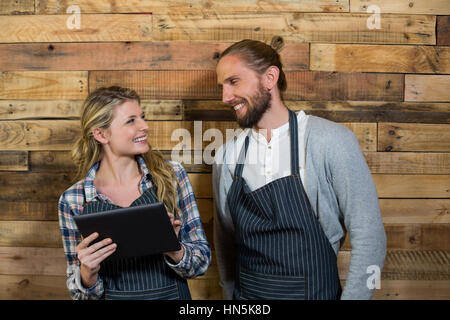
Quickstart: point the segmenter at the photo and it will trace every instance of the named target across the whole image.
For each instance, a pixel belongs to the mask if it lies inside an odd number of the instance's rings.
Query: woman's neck
[[[95,181],[96,185],[109,186],[113,185],[117,186],[126,185],[130,183],[135,181],[141,174],[139,166],[134,157],[130,158],[130,157],[113,158],[110,156],[104,156],[101,160],[100,166],[96,174]]]

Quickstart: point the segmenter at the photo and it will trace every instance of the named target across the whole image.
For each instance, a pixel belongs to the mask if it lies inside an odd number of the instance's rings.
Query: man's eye
[[[134,123],[134,118],[130,119],[126,122],[127,124]]]

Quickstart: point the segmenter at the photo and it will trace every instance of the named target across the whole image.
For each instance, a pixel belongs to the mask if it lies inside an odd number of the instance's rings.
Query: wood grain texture
[[[41,120],[31,121],[0,121],[0,150],[70,150],[80,133],[78,121],[72,120],[60,120],[57,122],[49,120]]]
[[[437,19],[437,45],[450,45],[450,17],[449,15],[447,16],[438,16]]]
[[[450,101],[450,75],[405,75],[405,101]]]
[[[450,73],[450,47],[440,46],[430,46],[368,45],[338,44],[311,44],[311,62],[310,66],[311,70],[326,71],[351,72],[386,72],[390,73],[394,72],[403,73],[428,73],[443,74]]]
[[[59,223],[55,221],[0,221],[0,247],[37,247],[58,248],[62,248],[61,234],[59,230]]]
[[[398,102],[358,101],[297,101],[285,100],[284,103],[290,109],[296,111],[304,110],[306,114],[315,115],[337,122],[392,122],[415,123],[450,123],[450,103],[434,103],[416,102],[412,103]],[[183,100],[184,116],[184,120],[223,121],[234,121],[234,111],[228,106],[219,101],[211,100]]]
[[[41,72],[20,71],[16,72],[0,72],[0,99],[78,99],[83,99],[87,96],[88,86],[88,73],[83,71],[59,72],[43,71]]]
[[[379,202],[382,216],[384,224],[393,224],[418,223],[429,224],[450,223],[450,199],[380,199]]]
[[[379,198],[450,198],[450,180],[448,179],[448,175],[398,175],[376,174],[372,174],[375,183]]]
[[[432,15],[443,14],[450,14],[450,8],[449,4],[447,0],[418,0],[402,1],[380,0],[351,0],[350,7],[350,12],[367,12],[369,6],[374,5],[378,6],[382,13],[411,14],[428,14]]]
[[[415,124],[393,123],[379,123],[378,128],[378,151],[407,151],[430,152],[450,152],[450,124]]]
[[[31,274],[27,275],[0,275],[0,299],[19,300],[71,300],[66,285],[66,276],[56,276],[36,275]]]
[[[79,119],[83,101],[79,100],[0,100],[0,120],[7,120],[40,119]],[[145,114],[146,120],[182,120],[183,114],[183,110],[182,101],[178,100],[141,100],[141,107]]]
[[[196,43],[182,41],[178,42],[103,42],[81,43],[38,43],[0,44],[0,71],[27,71],[50,70],[54,71],[63,70],[190,70],[215,70],[219,54],[231,44],[215,42]],[[283,62],[283,68],[290,71],[307,70],[309,65],[309,45],[305,43],[287,43],[280,54]]]
[[[72,26],[74,23],[71,13],[66,15],[34,15],[4,16],[0,21],[0,42],[5,43],[34,42],[71,42],[94,41],[151,41],[152,27],[152,16],[148,14],[87,14],[89,15],[80,14],[79,25],[79,29]]]
[[[288,100],[325,100],[342,101],[346,100],[363,101],[371,100],[374,101],[399,101],[403,100],[403,75],[397,74],[381,74],[359,73],[340,73],[307,71],[305,72],[290,72],[286,73],[286,78],[288,86],[287,90],[282,96]]]
[[[25,151],[0,151],[0,171],[28,171],[28,153]]]
[[[427,153],[419,152],[421,153],[409,152],[366,152],[365,157],[372,174],[373,173],[398,174],[450,174],[450,153]]]
[[[288,85],[287,90],[283,95],[286,100],[362,100],[399,101],[403,100],[403,75],[397,74],[336,73],[324,72],[293,71],[285,73]],[[101,86],[118,85],[134,88],[143,98],[150,99],[195,99],[221,99],[221,92],[218,87],[216,75],[214,71],[195,70],[191,71],[92,71],[89,75],[90,91]]]
[[[62,276],[66,276],[66,261],[63,248],[51,248],[29,247],[0,247],[0,274],[7,275],[21,275],[26,274],[41,275]]]
[[[239,41],[243,39],[252,39],[266,41],[270,40],[274,35],[282,36],[287,42],[359,43],[412,44],[435,44],[435,26],[436,20],[434,16],[420,15],[397,15],[381,14],[380,18],[382,22],[380,29],[369,29],[366,24],[371,14],[307,13],[279,13],[255,14],[251,13],[227,14],[193,13],[195,14],[153,14],[153,41],[177,41],[181,40],[198,41]]]
[[[437,250],[450,251],[450,224],[384,224],[384,228],[386,233],[387,242],[386,246],[388,250]],[[349,235],[347,234],[340,250],[350,250],[351,246],[350,242]]]
[[[304,11],[309,12],[348,12],[349,8],[349,0],[328,0],[308,1],[286,0],[282,1],[274,0],[259,1],[255,0],[229,0],[225,1],[217,0],[211,0],[206,2],[201,0],[177,0],[168,2],[163,0],[98,0],[94,2],[87,0],[36,0],[36,11],[40,14],[56,14],[65,13],[66,8],[70,5],[79,5],[84,13],[137,13],[146,12],[161,13],[200,12],[205,11],[222,12],[244,12],[248,11],[257,12],[300,12]]]
[[[10,200],[4,200],[0,200],[0,220],[5,221],[25,221],[29,220],[36,221],[54,221],[58,220],[58,206],[57,199],[55,198],[48,200],[39,201],[33,200],[28,200],[23,199],[22,201]]]
[[[373,300],[448,300],[450,297],[449,293],[450,291],[450,281],[446,280],[445,281],[439,280],[432,281],[426,280],[385,280],[381,282],[381,290],[375,290]]]
[[[17,15],[30,14],[34,14],[35,10],[35,5],[34,0],[2,0],[0,3],[0,14],[3,15]]]

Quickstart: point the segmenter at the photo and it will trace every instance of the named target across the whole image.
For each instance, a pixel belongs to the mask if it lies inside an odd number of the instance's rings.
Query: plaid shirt
[[[103,283],[100,277],[95,285],[90,288],[86,288],[81,284],[80,267],[80,262],[77,257],[76,247],[81,241],[81,237],[72,216],[83,214],[83,205],[88,202],[99,201],[112,203],[106,196],[98,192],[94,185],[95,175],[99,167],[98,161],[91,167],[84,180],[79,181],[64,192],[60,197],[58,206],[60,230],[61,230],[64,250],[67,262],[67,286],[72,299],[100,299],[104,291]],[[169,161],[174,169],[177,180],[177,202],[182,214],[182,225],[180,230],[181,242],[185,250],[184,257],[176,266],[165,259],[166,264],[182,277],[190,278],[204,274],[208,269],[211,258],[210,247],[206,239],[192,186],[185,170],[180,163]],[[140,189],[142,193],[153,186],[150,174],[143,158],[138,156],[137,160],[144,175],[140,183]]]

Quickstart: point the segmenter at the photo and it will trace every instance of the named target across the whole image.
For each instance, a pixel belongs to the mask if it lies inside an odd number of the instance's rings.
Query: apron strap
[[[298,123],[296,115],[294,111],[288,109],[289,113],[289,123],[290,135],[291,157],[291,174],[294,175],[298,175],[299,173],[299,158],[298,135]]]
[[[251,130],[249,130],[249,134],[245,137],[244,145],[241,149],[237,163],[235,169],[234,176],[237,177],[242,177],[243,167],[244,169],[244,164],[246,157],[247,152],[249,144],[249,139],[251,132]]]

